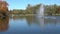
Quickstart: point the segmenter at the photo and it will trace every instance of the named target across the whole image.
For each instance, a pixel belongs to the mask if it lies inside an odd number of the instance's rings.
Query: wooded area
[[[37,4],[32,6],[33,5],[28,4],[25,10],[21,9],[16,9],[10,10],[10,12],[8,13],[13,14],[36,14],[38,10],[39,9],[41,4]],[[45,12],[44,13],[49,15],[56,14],[60,14],[60,6],[59,6],[56,4],[52,5],[44,5],[44,10]]]

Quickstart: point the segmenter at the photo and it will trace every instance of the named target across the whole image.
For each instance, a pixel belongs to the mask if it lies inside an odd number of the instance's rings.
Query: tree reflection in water
[[[39,24],[39,23],[36,17],[34,16],[25,16],[26,20],[28,24],[28,25],[35,24]]]
[[[16,21],[17,20],[21,20],[26,19],[26,22],[29,26],[33,24],[40,25],[42,27],[43,27],[47,24],[52,24],[56,25],[56,21],[57,23],[56,19],[48,19],[36,18],[36,16],[19,16],[21,17],[17,16],[11,17],[14,18],[12,19]]]
[[[39,25],[42,27],[43,27],[47,24],[50,23],[48,24],[52,24],[56,25],[56,21],[57,23],[56,19],[48,19],[36,18],[36,16],[27,16],[25,17],[28,24],[29,25],[33,24],[31,23]]]
[[[5,16],[7,17],[1,18],[0,19],[0,33],[2,31],[6,31],[8,29],[9,17]]]

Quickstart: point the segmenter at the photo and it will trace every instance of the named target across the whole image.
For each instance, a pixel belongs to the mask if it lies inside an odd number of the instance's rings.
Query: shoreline
[[[34,16],[38,14],[36,14],[9,14],[9,16]],[[45,16],[60,16],[60,14],[55,14],[49,15],[45,14]]]

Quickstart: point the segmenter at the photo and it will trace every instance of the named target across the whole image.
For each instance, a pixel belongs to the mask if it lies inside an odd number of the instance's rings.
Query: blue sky
[[[4,1],[8,1],[6,2],[10,5],[8,6],[10,11],[11,8],[11,10],[14,9],[25,9],[28,3],[29,4],[34,5],[42,3],[46,5],[53,4],[55,4],[60,5],[60,0],[6,0]]]

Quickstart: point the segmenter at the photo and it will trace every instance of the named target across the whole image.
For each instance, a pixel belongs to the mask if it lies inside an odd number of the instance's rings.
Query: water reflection
[[[12,17],[8,17],[11,19],[16,20],[20,20],[24,19],[24,16],[14,16]]]
[[[28,25],[35,24],[39,24],[39,23],[36,17],[34,16],[25,16],[26,20],[28,24]]]
[[[40,18],[36,18],[36,16],[30,16],[28,17],[27,15],[26,20],[27,18],[27,23],[31,25],[35,24],[35,25],[39,25],[40,28],[42,28],[40,29],[44,31],[45,28],[49,28],[54,26],[55,28],[56,26],[58,22],[57,23],[58,19],[48,19]],[[32,24],[32,23],[33,23],[34,24]]]
[[[55,31],[60,30],[60,23],[59,25],[60,21],[58,22],[56,21],[60,20],[60,19],[48,19],[36,18],[36,16],[19,16],[21,17],[17,16],[14,16],[14,17],[7,19],[9,18],[6,18],[2,20],[0,20],[0,22],[4,20],[5,20],[7,24],[6,24],[6,27],[5,25],[3,22],[3,27],[4,25],[6,28],[7,29],[9,30],[5,31],[9,33],[13,32],[14,34],[14,32],[17,33],[17,32],[22,33],[35,33],[33,32],[38,33],[43,32],[41,33],[46,32],[57,32]],[[8,27],[8,21],[9,23],[9,29]],[[58,17],[57,16],[57,18],[58,18]],[[0,29],[1,29],[1,28],[0,27]]]
[[[46,19],[44,20],[45,24],[49,24],[47,23],[52,24],[57,24],[58,22],[58,20],[56,19]]]
[[[26,19],[27,24],[29,25],[33,24],[40,25],[42,27],[44,27],[44,25],[49,23],[50,24],[56,24],[57,22],[57,20],[55,19],[48,19],[40,18],[36,18],[36,16],[22,16],[18,17],[20,16],[16,16],[12,17],[13,19],[14,20],[19,20]]]
[[[44,18],[38,18],[38,20],[40,24],[41,28],[44,28],[45,23],[44,22]]]
[[[0,31],[6,31],[8,28],[9,18],[7,17],[3,17],[5,18],[0,18]]]

